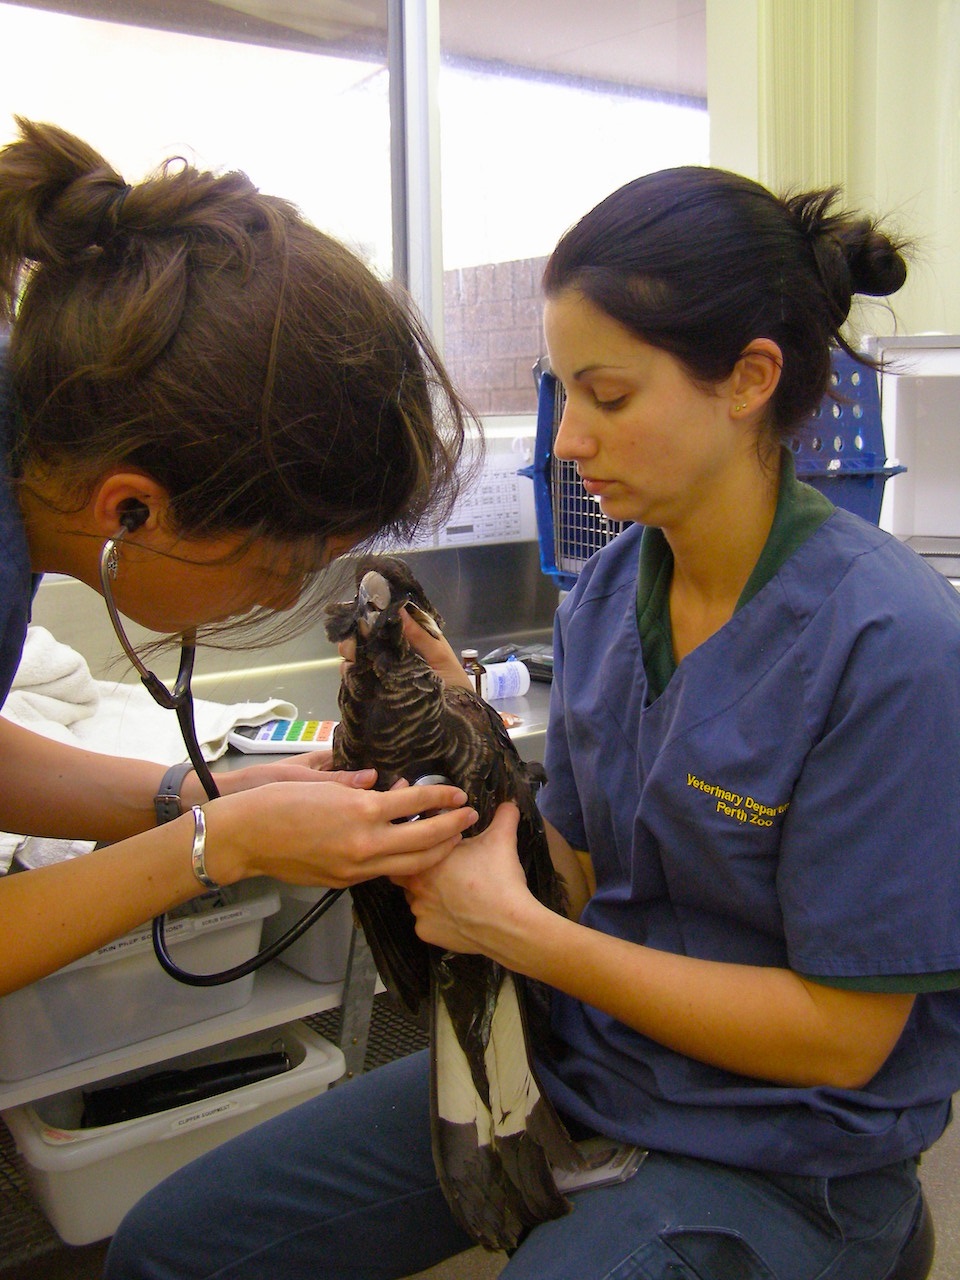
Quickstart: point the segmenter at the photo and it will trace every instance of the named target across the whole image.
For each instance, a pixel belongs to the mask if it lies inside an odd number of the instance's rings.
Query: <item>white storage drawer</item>
[[[326,1090],[345,1071],[342,1052],[302,1023],[294,1023],[170,1060],[162,1068],[189,1067],[267,1052],[282,1044],[292,1063],[289,1071],[191,1104],[115,1124],[89,1129],[78,1128],[83,1109],[82,1090],[76,1089],[2,1112],[24,1161],[29,1182],[48,1219],[66,1244],[81,1245],[112,1235],[125,1213],[141,1196],[176,1169],[228,1139],[281,1112]],[[97,1087],[129,1082],[159,1069],[155,1067],[101,1082]]]

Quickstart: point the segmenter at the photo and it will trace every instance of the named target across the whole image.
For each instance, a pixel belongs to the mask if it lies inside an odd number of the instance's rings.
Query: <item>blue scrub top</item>
[[[955,983],[960,958],[960,599],[950,584],[896,539],[843,510],[835,510],[722,629],[685,657],[659,697],[648,696],[636,613],[640,528],[629,528],[590,562],[557,613],[554,643],[554,679],[541,810],[573,847],[590,851],[599,885],[582,918],[590,927],[665,951],[743,964],[787,967],[821,981],[913,990]],[[919,1153],[938,1137],[948,1120],[951,1095],[960,1087],[960,991],[945,988],[920,994],[902,1037],[878,1075],[861,1090],[786,1087],[735,1075],[677,1054],[577,1000],[555,993],[554,1021],[561,1048],[540,1064],[546,1088],[560,1108],[589,1127],[642,1145],[772,1172],[831,1176],[868,1170]]]
[[[36,582],[31,576],[27,545],[21,516],[8,476],[7,457],[14,434],[14,402],[6,362],[8,337],[0,330],[0,705],[10,690],[22,653]]]

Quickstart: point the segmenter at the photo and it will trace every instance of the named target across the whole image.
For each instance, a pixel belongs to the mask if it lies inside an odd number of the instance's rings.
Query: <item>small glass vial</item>
[[[461,662],[464,669],[470,676],[473,682],[475,690],[478,696],[483,696],[482,686],[485,669],[479,661],[477,649],[468,648],[461,650]]]

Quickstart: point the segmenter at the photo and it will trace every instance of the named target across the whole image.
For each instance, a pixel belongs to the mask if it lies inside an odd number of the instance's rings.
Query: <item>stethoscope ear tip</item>
[[[150,516],[150,509],[143,503],[132,499],[130,504],[123,512],[120,517],[120,523],[125,533],[133,533],[147,522]]]

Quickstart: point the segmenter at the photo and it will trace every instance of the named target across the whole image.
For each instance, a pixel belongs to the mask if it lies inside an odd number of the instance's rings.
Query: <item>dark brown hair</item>
[[[607,197],[563,236],[547,263],[542,284],[548,297],[568,288],[580,291],[598,308],[650,344],[674,354],[694,378],[710,385],[728,377],[749,341],[763,336],[776,342],[784,355],[781,377],[772,402],[771,427],[783,439],[789,438],[821,402],[829,387],[831,350],[836,343],[865,363],[870,362],[851,350],[841,331],[855,293],[887,297],[906,281],[905,244],[880,230],[875,221],[861,214],[834,211],[837,189],[779,197],[745,177],[714,168],[690,166],[661,171],[634,180]]]
[[[16,476],[39,466],[66,482],[80,507],[103,469],[122,464],[138,466],[165,486],[178,530],[188,536],[233,533],[320,548],[331,535],[408,537],[446,517],[454,499],[468,416],[410,305],[341,244],[313,227],[287,201],[260,194],[242,172],[202,173],[183,160],[172,160],[147,179],[130,187],[93,148],[57,127],[18,119],[21,138],[0,151],[0,322],[11,323],[10,365],[20,414],[10,462]]]

